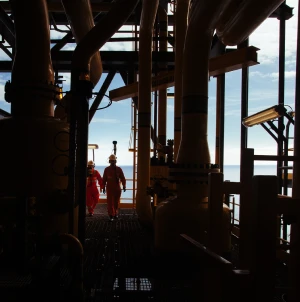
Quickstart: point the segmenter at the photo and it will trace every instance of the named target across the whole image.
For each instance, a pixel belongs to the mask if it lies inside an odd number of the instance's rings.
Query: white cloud
[[[4,98],[4,85],[1,84],[0,87],[0,102],[5,102],[6,103],[5,99]]]
[[[250,77],[254,77],[269,78],[275,79],[277,80],[279,76],[279,72],[264,73],[259,71],[254,71],[249,73]],[[285,79],[295,78],[296,72],[294,71],[285,71]]]
[[[259,61],[265,65],[274,63],[278,59],[279,47],[279,20],[273,18],[269,18],[261,24],[249,38],[249,44],[255,46],[259,48]],[[286,58],[293,57],[295,54],[296,37],[297,39],[296,31],[297,27],[298,1],[296,0],[287,0],[286,4],[291,7],[294,7],[293,11],[294,15],[293,17],[286,21],[286,43],[285,52]]]
[[[132,43],[130,42],[117,42],[119,43],[113,42],[108,42],[100,49],[103,51],[131,51],[133,50]]]
[[[115,124],[120,122],[120,121],[116,119],[102,118],[93,118],[91,122],[92,123],[100,123],[111,124]]]
[[[167,105],[167,111],[170,112],[174,112],[174,105]]]

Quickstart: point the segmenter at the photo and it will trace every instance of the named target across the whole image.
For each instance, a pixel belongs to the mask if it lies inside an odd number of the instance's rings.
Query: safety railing
[[[239,215],[240,209],[240,205],[239,201],[235,201],[240,199],[233,194],[228,194],[226,203],[229,207],[232,213],[231,226],[233,235],[237,237],[238,238],[240,234],[239,233],[240,222]],[[283,222],[281,217],[279,215],[278,220],[278,225],[280,228],[280,236],[277,237],[278,245],[283,250],[287,253],[289,253],[290,245],[289,237],[290,235],[290,231],[286,229],[287,225]],[[284,261],[286,258],[286,254],[284,253],[278,253],[280,254],[280,258],[284,258]],[[284,196],[284,198],[289,198],[289,196]]]
[[[136,187],[135,185],[135,190],[133,184],[134,180],[129,178],[126,178],[126,192],[123,192],[122,190],[120,201],[120,208],[131,208],[135,209],[135,203]],[[107,201],[106,194],[100,193],[99,204],[100,203],[106,203]],[[99,191],[100,192],[100,188],[101,187],[97,186]]]

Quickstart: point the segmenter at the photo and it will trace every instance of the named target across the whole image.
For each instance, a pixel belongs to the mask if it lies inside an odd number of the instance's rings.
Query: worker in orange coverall
[[[100,194],[97,185],[97,180],[101,192],[103,189],[103,181],[101,176],[99,172],[95,169],[95,165],[93,161],[91,160],[89,161],[88,162],[87,179],[86,198],[86,204],[89,214],[89,216],[93,216],[94,212],[94,210],[99,200]]]
[[[103,193],[107,192],[106,193],[107,197],[107,208],[108,214],[111,222],[115,219],[118,219],[118,210],[120,201],[121,193],[121,183],[125,193],[126,189],[126,180],[122,169],[116,165],[117,160],[116,156],[113,154],[109,156],[109,161],[110,165],[104,169],[103,178]]]

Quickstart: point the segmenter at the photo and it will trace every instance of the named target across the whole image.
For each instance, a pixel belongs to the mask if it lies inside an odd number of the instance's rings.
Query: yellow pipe
[[[11,3],[15,29],[16,42],[15,55],[13,63],[11,79],[13,87],[13,92],[19,91],[11,105],[11,113],[15,116],[26,116],[27,114],[33,116],[54,116],[54,100],[52,95],[48,96],[44,92],[47,88],[50,89],[47,85],[54,85],[54,73],[52,65],[50,50],[50,36],[48,12],[46,0],[22,1],[12,0]],[[40,87],[40,93],[47,96],[36,98],[31,96],[37,91],[36,87]],[[28,23],[28,16],[25,12],[29,12],[31,22]]]
[[[208,223],[208,203],[208,173],[220,171],[211,164],[207,138],[208,79],[208,64],[212,38],[216,23],[220,14],[230,0],[192,1],[184,48],[183,60],[182,103],[182,130],[181,141],[177,158],[174,177],[177,184],[177,196],[174,200],[161,202],[156,208],[155,221],[155,246],[158,251],[177,251],[183,248],[180,239],[180,234],[185,233],[201,242],[205,242]],[[230,223],[229,208],[223,212],[226,222]],[[222,247],[223,251],[228,250],[227,239]]]
[[[95,26],[92,13],[90,1],[88,0],[61,0],[65,11],[75,39],[76,43],[79,43],[86,34]],[[100,52],[96,52],[92,57],[91,61],[90,72],[90,79],[94,86],[98,83],[103,71],[101,59]]]
[[[229,5],[222,13],[218,22],[216,26],[216,32],[219,38],[223,44],[232,46],[237,45],[241,43],[248,38],[253,31],[273,12],[285,1],[283,0],[267,0],[263,1],[259,0],[246,0],[248,1],[233,0]]]
[[[174,80],[175,82],[174,87],[175,91],[174,106],[174,162],[176,162],[180,143],[181,139],[181,120],[182,98],[182,76],[183,54],[184,44],[185,40],[188,21],[188,17],[190,2],[190,0],[178,0],[176,5],[175,20],[175,69]]]
[[[143,3],[140,24],[139,72],[138,95],[139,104],[138,109],[138,160],[137,173],[139,176],[137,180],[136,206],[136,210],[139,218],[142,223],[152,225],[153,221],[150,195],[148,195],[146,190],[150,185],[150,153],[151,109],[151,89],[152,67],[152,34],[156,15],[159,1],[157,0],[144,0]]]
[[[53,84],[54,77],[50,53],[50,29],[48,17],[47,0],[20,1],[12,0],[11,4],[15,27],[16,48],[11,77],[11,84],[7,86],[6,99],[8,95],[11,103],[12,117],[0,120],[0,127],[1,141],[6,142],[2,148],[0,181],[2,185],[0,191],[0,195],[9,196],[22,196],[36,200],[36,212],[42,216],[41,227],[45,235],[67,231],[67,214],[60,212],[65,199],[63,198],[58,201],[55,196],[60,192],[59,197],[64,197],[63,193],[67,186],[67,176],[63,173],[68,161],[68,125],[54,118],[54,103],[56,88]],[[16,171],[23,171],[24,175],[21,181],[11,181],[15,176]],[[23,148],[16,161],[15,157],[16,151],[27,144],[30,148]],[[29,17],[31,23],[27,22]]]
[[[72,63],[72,69],[77,71],[79,75],[85,73],[86,75],[86,79],[90,80],[90,66],[92,57],[119,29],[123,25],[134,10],[139,0],[121,0],[116,3],[106,15],[86,34],[78,44],[74,52]]]

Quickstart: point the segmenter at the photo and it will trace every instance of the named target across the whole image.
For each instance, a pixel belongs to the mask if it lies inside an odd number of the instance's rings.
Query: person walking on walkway
[[[89,216],[93,216],[95,207],[99,201],[100,195],[97,185],[97,180],[101,192],[103,189],[103,180],[99,172],[95,169],[95,165],[93,161],[91,160],[89,161],[88,162],[87,179],[86,198],[86,205],[88,210]]]
[[[117,160],[116,156],[113,154],[109,156],[109,161],[110,165],[104,169],[103,178],[103,193],[107,192],[106,193],[107,197],[107,210],[111,221],[118,218],[118,213],[120,201],[121,193],[121,185],[124,192],[126,191],[126,180],[122,168],[116,165]]]

